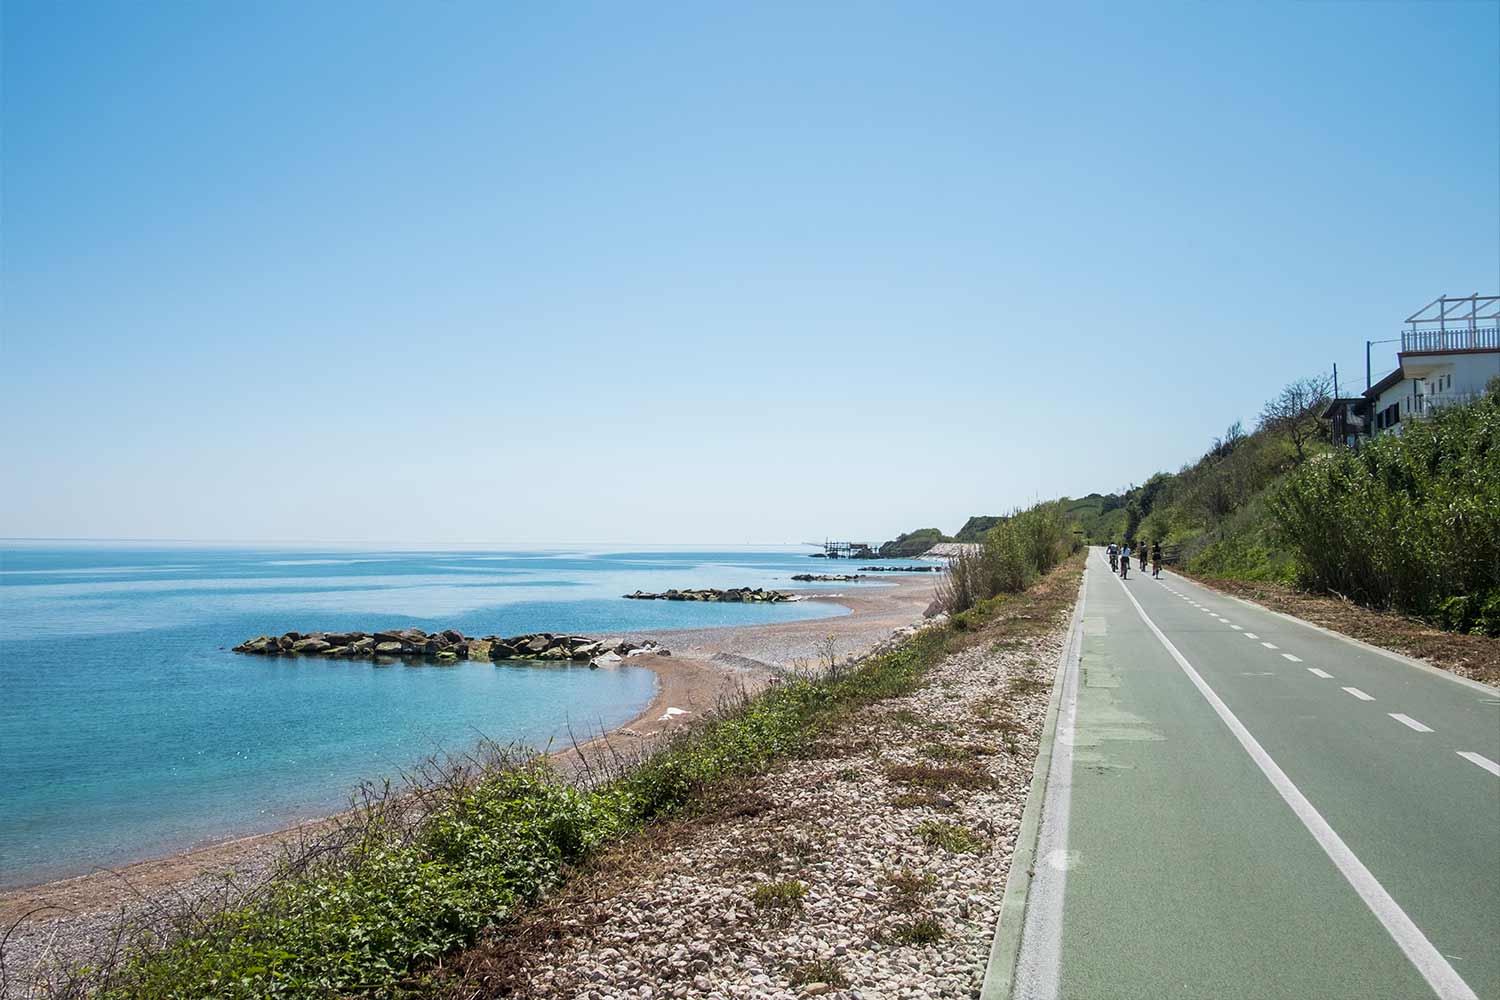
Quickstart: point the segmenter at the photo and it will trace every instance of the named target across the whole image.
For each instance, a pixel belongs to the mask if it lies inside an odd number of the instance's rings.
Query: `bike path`
[[[1191,585],[1179,578],[1116,580],[1096,550],[1085,581],[1081,653],[1072,684],[1065,685],[1054,774],[1043,810],[1043,831],[1012,996],[1040,998],[1246,997],[1401,998],[1500,994],[1495,944],[1500,892],[1495,861],[1500,850],[1500,778],[1457,754],[1459,749],[1500,760],[1500,721],[1489,693],[1456,684]],[[1198,686],[1207,686],[1311,808],[1378,887],[1355,891],[1347,858],[1341,867]],[[1423,734],[1389,717],[1389,711],[1432,720]],[[1162,642],[1169,641],[1199,677],[1195,681]],[[1316,661],[1332,678],[1317,677],[1307,669]],[[1344,686],[1359,687],[1371,701],[1346,693]]]

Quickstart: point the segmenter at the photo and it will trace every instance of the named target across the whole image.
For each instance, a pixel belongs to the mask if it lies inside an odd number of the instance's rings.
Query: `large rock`
[[[315,637],[311,637],[298,640],[292,646],[293,653],[315,655],[330,649],[330,643]]]
[[[374,647],[374,652],[379,655],[398,655],[402,652],[403,644],[399,641],[377,641]]]

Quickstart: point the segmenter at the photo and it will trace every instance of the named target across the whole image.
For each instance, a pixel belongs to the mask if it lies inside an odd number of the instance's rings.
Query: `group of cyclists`
[[[1148,548],[1143,541],[1138,549],[1133,549],[1128,540],[1118,544],[1110,542],[1106,549],[1112,571],[1117,572],[1122,579],[1128,579],[1130,564],[1132,557],[1138,558],[1140,572],[1146,571],[1149,556],[1153,578],[1159,578],[1161,569],[1161,545],[1159,539]]]

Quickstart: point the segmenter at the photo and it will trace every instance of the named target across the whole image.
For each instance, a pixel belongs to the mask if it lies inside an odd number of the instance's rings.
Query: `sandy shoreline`
[[[933,596],[935,581],[931,574],[892,575],[877,586],[851,587],[844,591],[799,591],[810,600],[848,607],[849,615],[770,624],[628,633],[630,639],[652,638],[672,652],[670,656],[649,655],[630,658],[630,665],[651,668],[658,680],[656,695],[637,716],[607,733],[577,733],[584,746],[607,741],[626,754],[645,747],[649,742],[711,709],[721,698],[740,689],[757,690],[785,669],[818,662],[821,646],[831,638],[839,658],[861,654],[890,636],[891,631],[919,620]],[[110,869],[0,892],[0,927],[22,922],[65,922],[87,914],[112,913],[150,897],[190,890],[189,882],[216,881],[223,872],[268,865],[282,853],[283,845],[314,833],[331,821],[325,816],[266,833],[231,838]]]

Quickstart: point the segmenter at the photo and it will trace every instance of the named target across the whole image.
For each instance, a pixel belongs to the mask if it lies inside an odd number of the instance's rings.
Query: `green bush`
[[[1268,502],[1280,536],[1295,555],[1301,582],[1314,589],[1336,593],[1373,607],[1401,609],[1457,629],[1484,628],[1499,636],[1489,602],[1500,589],[1500,397],[1491,395],[1465,406],[1440,408],[1427,419],[1406,423],[1401,434],[1384,434],[1359,450],[1331,453],[1291,474]]]
[[[1018,511],[1002,519],[987,532],[982,546],[971,548],[950,560],[948,570],[939,584],[938,601],[962,628],[969,627],[962,615],[983,602],[996,596],[1020,592],[1078,548],[1081,543],[1073,531],[1073,524],[1064,514],[1061,502],[1051,502]]]

